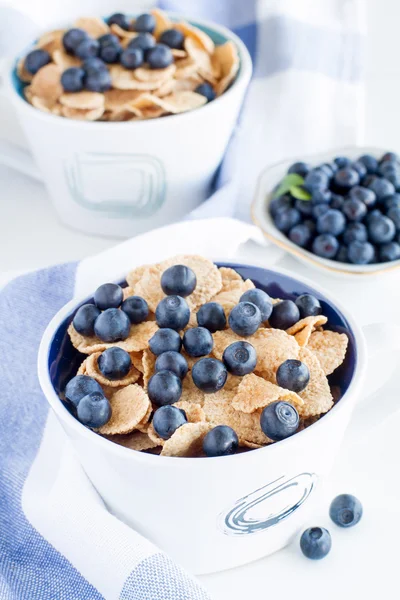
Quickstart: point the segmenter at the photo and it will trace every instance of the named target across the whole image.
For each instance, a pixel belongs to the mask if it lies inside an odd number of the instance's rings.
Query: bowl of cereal
[[[207,198],[216,171],[220,163],[233,130],[251,75],[252,67],[249,53],[240,39],[226,28],[206,22],[190,21],[155,9],[149,13],[134,18],[118,13],[107,18],[83,17],[66,27],[44,32],[35,42],[8,63],[5,79],[6,91],[16,110],[42,178],[48,189],[60,218],[69,226],[92,234],[126,237],[180,219]],[[10,148],[4,160],[18,166],[18,157]]]
[[[54,318],[44,334],[39,353],[39,377],[43,391],[66,432],[90,480],[113,513],[158,544],[192,572],[204,573],[238,566],[274,552],[290,542],[313,507],[317,487],[331,467],[355,404],[360,395],[366,369],[365,337],[353,319],[336,300],[307,280],[294,278],[290,274],[228,261],[215,261],[193,255],[173,257],[157,264],[137,267],[128,274],[115,273],[117,283],[102,284],[91,297],[68,303]]]

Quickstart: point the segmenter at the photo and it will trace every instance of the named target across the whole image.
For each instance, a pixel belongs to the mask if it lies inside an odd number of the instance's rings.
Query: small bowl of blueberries
[[[260,176],[252,208],[252,220],[260,227],[266,237],[309,265],[338,274],[369,275],[390,271],[400,267],[400,156],[393,152],[375,148],[354,147],[299,159],[280,162],[265,169]]]

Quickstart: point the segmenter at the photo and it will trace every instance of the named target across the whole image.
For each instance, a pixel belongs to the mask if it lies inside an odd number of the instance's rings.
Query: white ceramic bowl
[[[304,161],[314,165],[331,161],[334,156],[343,155],[355,159],[364,154],[371,154],[379,158],[387,151],[379,148],[363,147],[347,147],[324,153],[298,157],[279,162],[266,168],[259,177],[255,195],[251,210],[253,222],[259,227],[267,238],[309,266],[335,274],[343,276],[369,276],[392,272],[400,267],[400,260],[390,262],[364,265],[353,265],[319,257],[309,251],[298,246],[277,229],[269,212],[269,205],[273,197],[272,191],[285,175],[290,165],[298,161]]]

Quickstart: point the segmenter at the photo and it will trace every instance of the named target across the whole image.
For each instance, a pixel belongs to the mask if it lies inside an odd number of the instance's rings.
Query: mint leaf
[[[306,201],[311,199],[311,194],[303,187],[295,186],[290,187],[290,192],[293,197],[300,200],[304,200]]]
[[[297,174],[293,173],[294,174],[287,174],[282,180],[277,188],[274,193],[274,197],[281,196],[291,191],[291,188],[301,186],[304,184],[304,178]]]

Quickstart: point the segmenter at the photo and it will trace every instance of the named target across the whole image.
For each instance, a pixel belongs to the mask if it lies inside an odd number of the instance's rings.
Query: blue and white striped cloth
[[[191,221],[144,235],[81,263],[58,266],[18,278],[6,286],[0,296],[0,367],[1,375],[0,408],[0,600],[7,600],[184,600],[204,600],[210,597],[199,584],[159,550],[109,513],[86,477],[40,390],[36,372],[36,356],[41,336],[49,320],[74,294],[84,295],[105,279],[112,278],[116,267],[127,270],[133,266],[132,257],[139,263],[160,259],[168,243],[168,252],[200,252],[212,256],[233,254],[238,245],[254,233],[251,227],[231,220],[203,222]],[[267,164],[289,156],[360,142],[363,114],[362,58],[363,0],[188,0],[184,2],[163,0],[162,7],[217,21],[235,30],[248,45],[255,64],[254,78],[249,91],[238,129],[220,173],[220,189],[193,216],[224,216],[233,212],[236,197],[239,217],[245,215],[258,172]],[[76,11],[80,13],[95,8],[96,3],[80,1]]]

